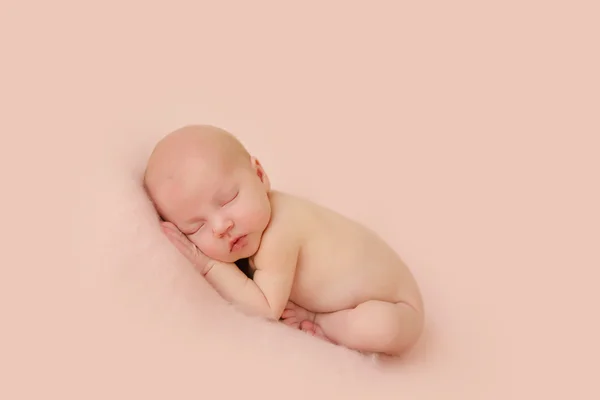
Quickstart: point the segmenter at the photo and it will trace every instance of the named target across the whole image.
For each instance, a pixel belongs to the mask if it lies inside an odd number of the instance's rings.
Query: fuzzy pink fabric
[[[581,2],[530,4],[529,0],[486,7],[483,2],[395,2],[157,1],[7,1],[0,6],[0,150],[3,226],[0,290],[0,399],[392,399],[459,400],[552,398],[597,399],[597,287],[599,266],[598,105],[597,12]],[[374,361],[276,324],[248,318],[225,304],[159,232],[156,216],[139,183],[146,159],[157,140],[169,131],[187,123],[212,123],[233,131],[262,161],[275,187],[307,197],[359,220],[379,232],[403,257],[422,285],[429,326],[421,346],[404,363]]]

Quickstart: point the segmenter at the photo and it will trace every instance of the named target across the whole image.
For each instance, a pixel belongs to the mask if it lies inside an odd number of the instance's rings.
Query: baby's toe
[[[300,329],[303,331],[312,335],[314,335],[316,334],[315,325],[314,323],[308,320],[303,320],[299,325]]]

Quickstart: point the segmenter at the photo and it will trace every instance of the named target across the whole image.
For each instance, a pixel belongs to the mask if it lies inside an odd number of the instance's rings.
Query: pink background
[[[95,1],[3,1],[0,6],[0,146],[4,221],[0,287],[0,398],[136,399],[252,398],[463,399],[598,398],[598,299],[599,187],[600,81],[598,8],[593,1],[536,2],[462,2],[222,1]],[[225,306],[159,233],[153,212],[138,186],[144,162],[155,141],[171,130],[187,123],[212,123],[233,131],[262,161],[275,186],[327,205],[376,229],[397,249],[420,281],[427,306],[429,330],[424,344],[406,364],[375,364],[286,328],[251,320]]]

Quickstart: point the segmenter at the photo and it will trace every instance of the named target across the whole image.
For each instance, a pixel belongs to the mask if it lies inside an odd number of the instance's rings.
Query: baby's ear
[[[256,172],[257,175],[262,182],[268,192],[270,189],[270,182],[268,176],[265,171],[260,162],[256,157],[252,156],[251,157],[251,163],[253,168]]]

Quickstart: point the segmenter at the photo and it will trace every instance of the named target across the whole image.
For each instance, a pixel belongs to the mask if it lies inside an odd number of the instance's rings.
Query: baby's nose
[[[217,223],[213,229],[214,236],[221,237],[231,230],[233,226],[233,222],[229,220]]]

